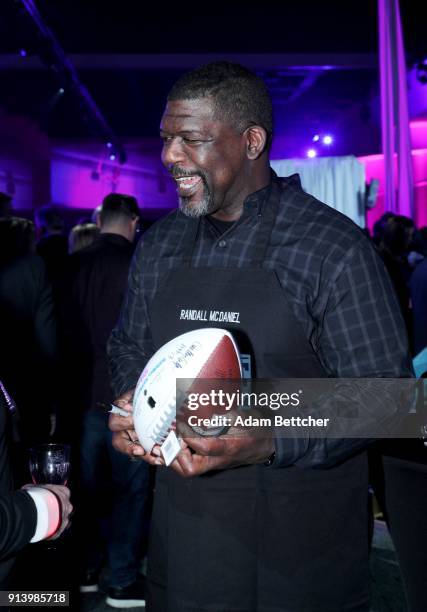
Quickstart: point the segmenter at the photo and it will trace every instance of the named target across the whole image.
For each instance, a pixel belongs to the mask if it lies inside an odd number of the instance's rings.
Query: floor
[[[386,526],[383,521],[375,521],[373,545],[371,559],[372,599],[372,612],[407,612],[401,577],[398,564],[390,537]]]
[[[371,563],[372,585],[372,607],[371,612],[407,612],[398,564],[386,526],[383,522],[376,520],[375,524]],[[33,553],[37,552],[34,547],[30,547],[31,554],[21,561],[21,572],[24,576],[25,587],[21,584],[21,588],[30,589],[48,589],[50,584],[57,584],[56,589],[64,588],[68,590],[67,583],[67,575],[69,580],[69,558],[66,551],[47,551],[42,548],[38,549],[36,558]],[[69,609],[76,612],[110,612],[114,609],[105,604],[105,591],[81,596],[74,591],[70,591],[71,604]],[[142,612],[144,608],[133,608],[137,612]]]
[[[388,532],[384,522],[380,521],[375,521],[374,539],[371,560],[372,588],[372,612],[407,612],[398,564]],[[103,593],[85,595],[82,601],[81,612],[112,612],[112,608],[105,604]],[[137,612],[144,610],[144,608],[133,608]]]

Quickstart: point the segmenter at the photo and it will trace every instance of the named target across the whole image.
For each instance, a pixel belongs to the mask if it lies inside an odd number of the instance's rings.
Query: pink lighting
[[[412,147],[414,153],[414,149],[421,149],[427,147],[427,120],[417,120],[410,123],[410,130]]]
[[[410,122],[410,130],[412,145],[412,152],[411,152],[413,172],[415,197],[415,216],[414,220],[419,228],[427,225],[427,119],[418,119]],[[376,220],[378,220],[385,211],[384,198],[385,170],[384,172],[384,158],[382,154],[377,154],[368,156],[358,157],[359,161],[365,166],[366,180],[369,183],[371,179],[375,178],[380,181],[380,185],[377,203],[375,207],[367,212],[367,225],[371,230]],[[396,165],[396,155],[394,161]]]
[[[427,148],[412,151],[412,160],[414,179],[415,201],[415,221],[418,227],[427,226]],[[368,184],[374,177],[380,181],[380,185],[377,203],[375,207],[367,212],[367,225],[371,230],[373,225],[381,216],[385,212],[384,193],[385,176],[384,165],[384,158],[382,154],[377,155],[358,157],[359,161],[365,166],[366,180]],[[394,159],[396,165],[396,155]]]
[[[315,158],[317,155],[317,151],[315,149],[311,148],[312,149],[308,149],[306,155],[309,158]]]

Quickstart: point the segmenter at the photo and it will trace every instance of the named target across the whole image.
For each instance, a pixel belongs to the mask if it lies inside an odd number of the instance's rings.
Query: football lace
[[[166,408],[159,416],[157,421],[153,428],[152,439],[154,439],[156,443],[160,443],[165,440],[175,419],[176,403],[175,396],[172,401]]]

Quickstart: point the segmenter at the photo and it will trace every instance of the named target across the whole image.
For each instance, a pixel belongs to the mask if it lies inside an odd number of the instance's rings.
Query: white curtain
[[[272,160],[271,166],[279,176],[288,176],[295,173],[300,174],[303,190],[346,215],[361,227],[365,227],[365,167],[353,156],[344,156],[342,157],[324,157],[313,159],[294,159]]]

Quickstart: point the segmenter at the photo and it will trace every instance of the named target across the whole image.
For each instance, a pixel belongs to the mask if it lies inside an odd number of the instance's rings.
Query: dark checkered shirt
[[[202,218],[191,264],[196,267],[245,267],[251,259],[260,217],[273,198],[279,203],[278,212],[263,267],[275,270],[296,318],[300,321],[307,338],[318,356],[328,376],[348,378],[371,377],[406,377],[411,375],[405,328],[391,283],[383,265],[364,233],[348,218],[302,191],[297,178],[279,179],[273,173],[272,184],[246,198],[242,217],[222,234],[206,218]],[[160,279],[165,272],[183,264],[183,249],[187,224],[196,222],[176,210],[158,222],[146,232],[135,253],[130,272],[128,289],[119,321],[110,338],[109,349],[113,388],[118,395],[135,386],[142,369],[154,351],[150,333],[149,304],[156,292]],[[305,465],[321,465],[338,459],[352,452],[352,440],[342,440],[340,445],[325,441],[310,441],[304,437],[277,441],[275,465],[288,465],[296,462]]]

